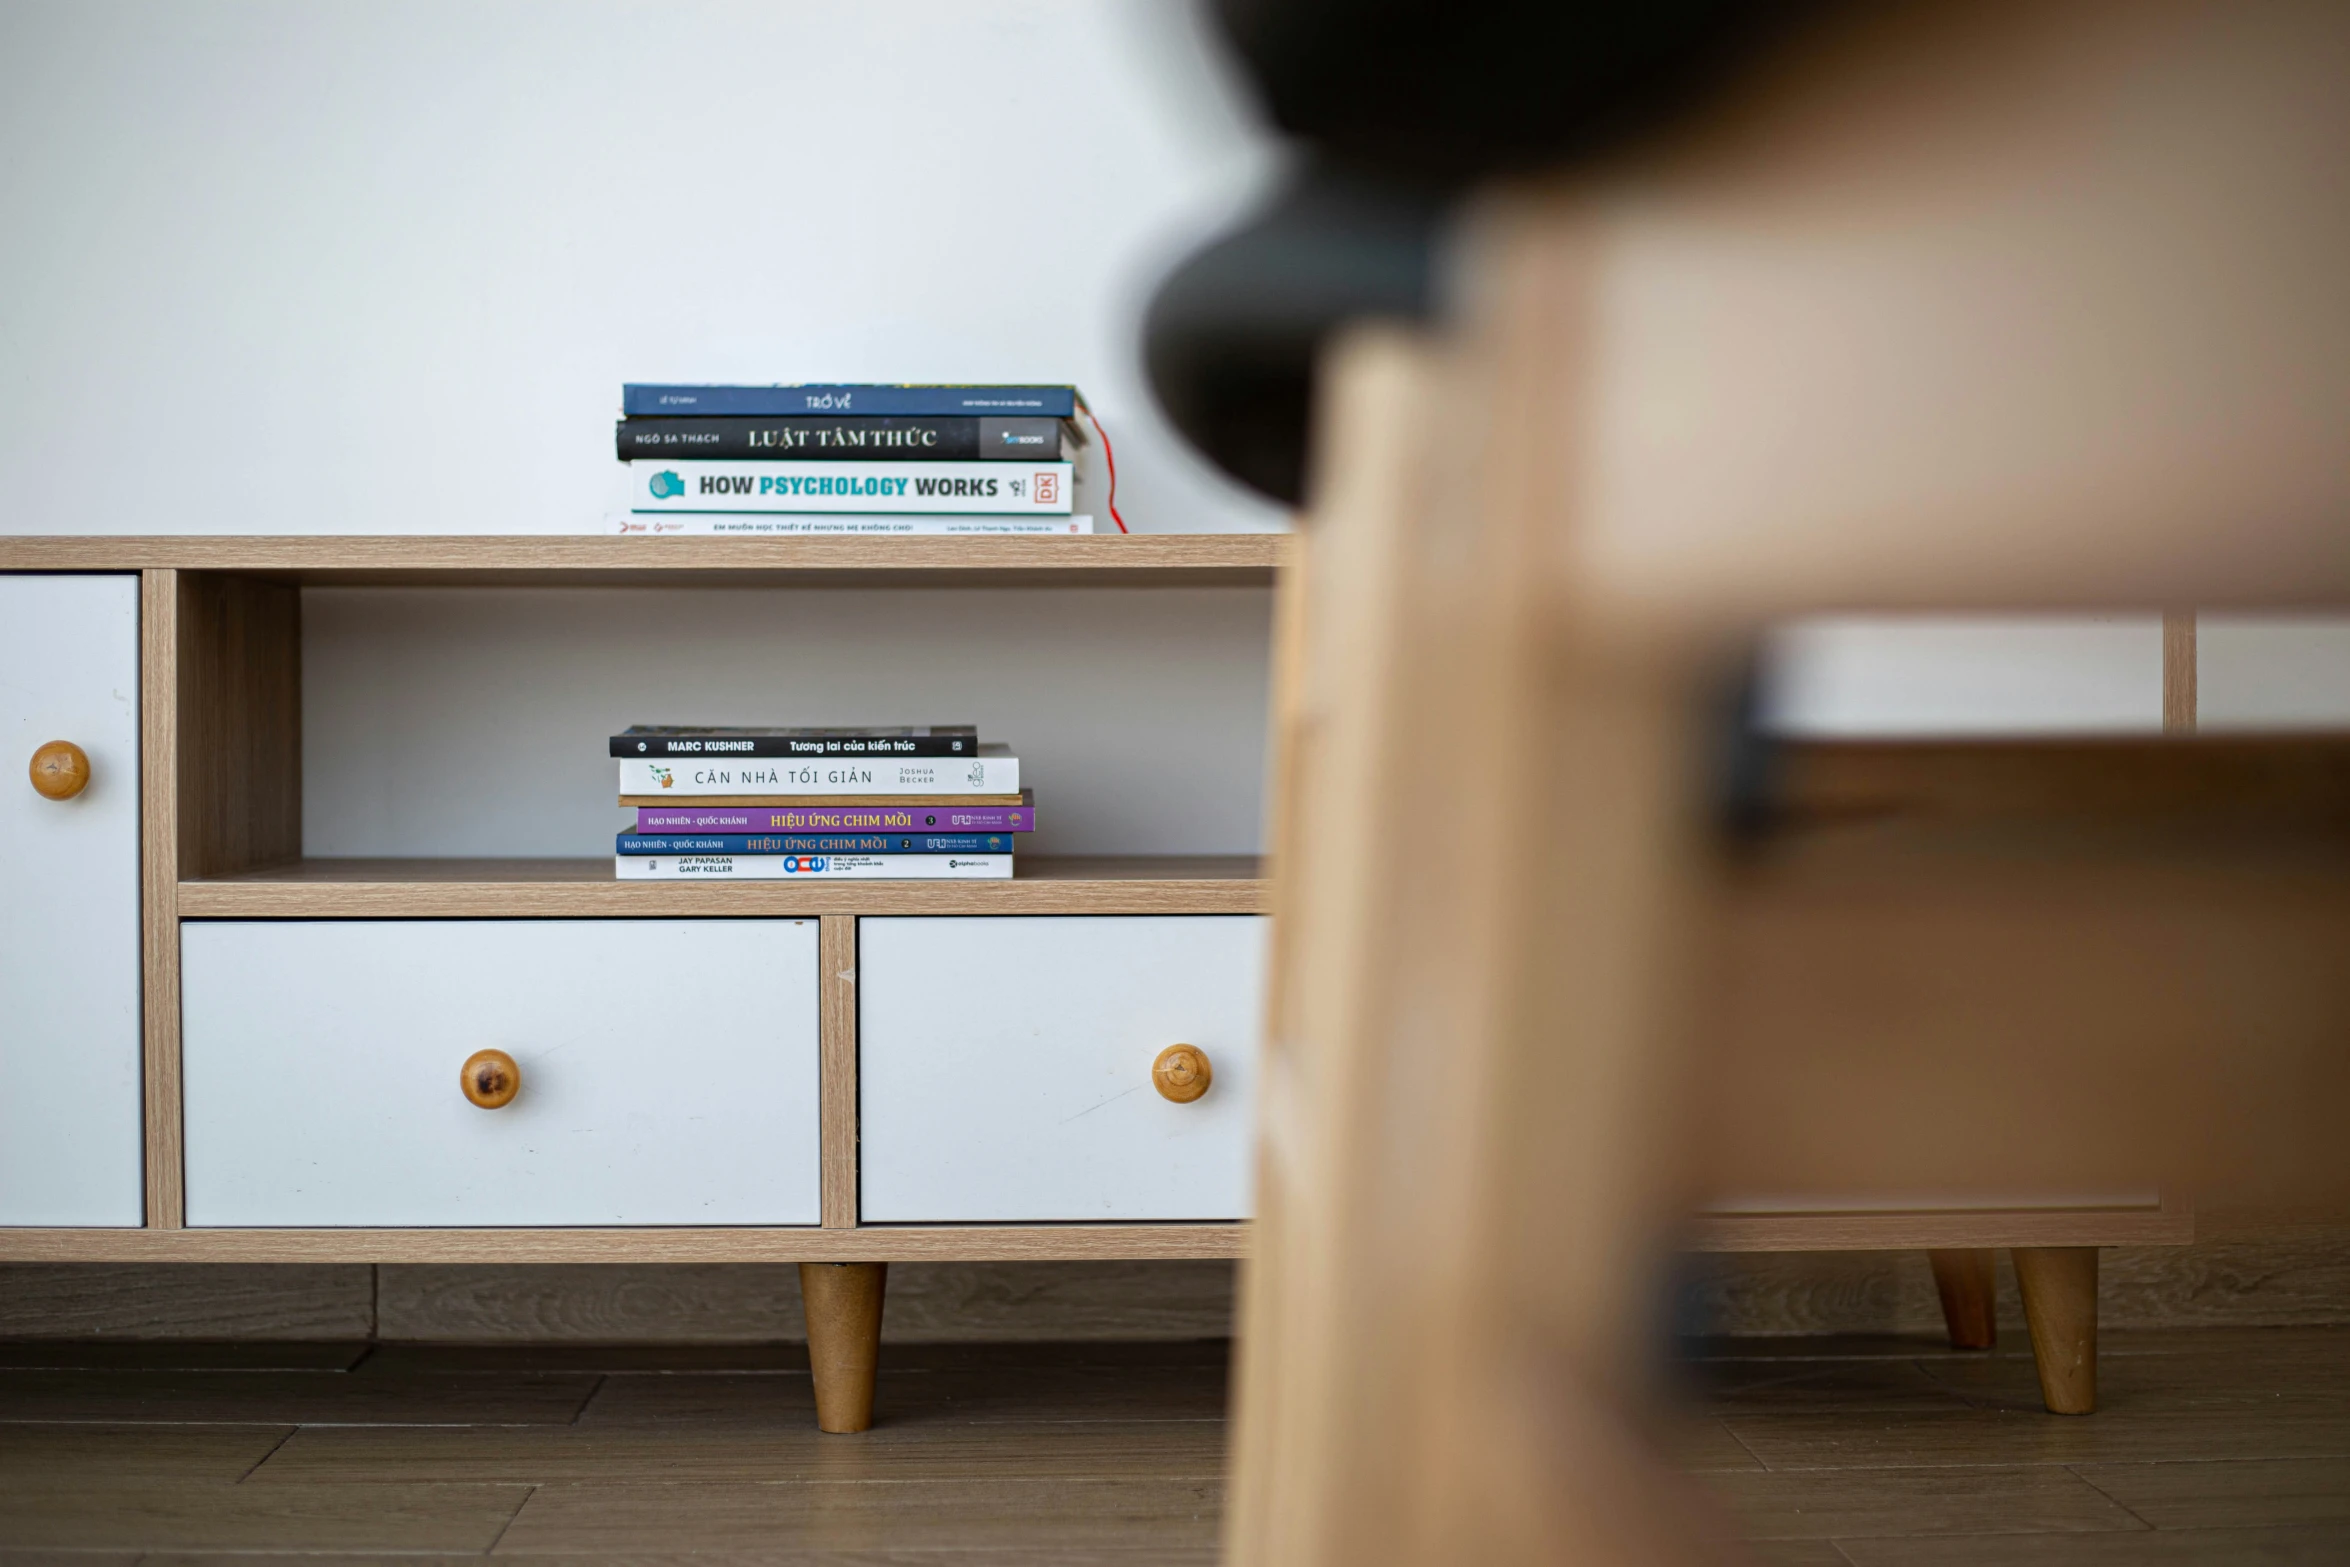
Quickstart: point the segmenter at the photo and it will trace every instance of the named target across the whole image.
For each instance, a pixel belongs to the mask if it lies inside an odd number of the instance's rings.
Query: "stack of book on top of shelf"
[[[727,728],[635,726],[611,738],[610,749],[619,764],[619,805],[636,810],[635,827],[617,836],[615,866],[618,879],[1009,879],[1013,874],[1014,835],[1034,829],[1033,795],[1021,788],[1018,761],[1002,745],[983,745],[970,724],[884,728]]]
[[[623,388],[623,416],[617,427],[618,456],[628,469],[628,512],[614,519],[621,534],[1090,534],[1093,518],[1075,513],[1076,454],[1085,441],[1076,419],[1084,406],[1074,387],[870,385],[715,386],[630,384]]]

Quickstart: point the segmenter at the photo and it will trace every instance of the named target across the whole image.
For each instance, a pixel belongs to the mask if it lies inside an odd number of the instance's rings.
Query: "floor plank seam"
[[[492,1539],[480,1554],[486,1557],[493,1555],[524,1509],[538,1493],[539,1486],[533,1483],[526,1486],[523,1497]]]
[[[302,1428],[297,1424],[288,1428],[285,1434],[240,1475],[235,1483],[242,1485],[256,1472],[282,1449]]]
[[[1739,1435],[1729,1422],[1718,1416],[1714,1416],[1715,1424],[1728,1434],[1732,1441],[1754,1461],[1759,1468],[1765,1472],[1775,1472],[1773,1467],[1767,1460]]]
[[[608,1375],[599,1374],[595,1382],[567,1423],[572,1426],[578,1426],[589,1408],[602,1393],[611,1380]]]

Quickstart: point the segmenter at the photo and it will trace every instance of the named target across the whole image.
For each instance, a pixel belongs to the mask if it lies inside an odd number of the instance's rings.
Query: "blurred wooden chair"
[[[1861,12],[1835,40],[1647,166],[1571,186],[1496,191],[1462,237],[1459,311],[1442,330],[1357,330],[1326,371],[1311,544],[1282,632],[1276,934],[1258,1222],[1245,1290],[1230,1556],[1247,1567],[1714,1559],[1725,1547],[1641,1438],[1659,1256],[1706,1197],[1725,1191],[2051,1190],[2147,1182],[2244,1198],[2334,1198],[2350,1186],[2350,851],[2342,746],[2296,741],[1888,750],[1828,778],[1799,750],[1756,787],[1719,717],[1739,664],[1771,622],[1836,610],[2350,605],[2350,192],[2337,173],[2350,138],[2350,10],[2318,4],[2203,7],[2159,3]]]

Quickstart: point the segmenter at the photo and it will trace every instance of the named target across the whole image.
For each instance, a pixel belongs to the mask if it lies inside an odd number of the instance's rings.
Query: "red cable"
[[[1093,426],[1103,446],[1109,481],[1108,495],[1106,502],[1107,509],[1122,535],[1129,532],[1118,512],[1115,501],[1116,473],[1114,454],[1106,435],[1092,411],[1088,406],[1085,410],[1087,419]]]

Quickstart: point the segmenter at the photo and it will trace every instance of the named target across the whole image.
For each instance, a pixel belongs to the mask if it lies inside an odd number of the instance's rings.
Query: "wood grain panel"
[[[799,1336],[797,1277],[789,1263],[393,1266],[380,1269],[381,1336],[393,1339],[751,1343]],[[901,1263],[893,1272],[885,1337],[892,1342],[1207,1337],[1227,1332],[1233,1284],[1229,1262],[1106,1261]],[[0,1336],[86,1335],[237,1338],[360,1338],[371,1328],[368,1268],[207,1265],[141,1264],[0,1266]],[[2102,1258],[2101,1309],[2107,1359],[2132,1353],[2132,1330],[2350,1322],[2350,1226],[2288,1236],[2107,1249]],[[1678,1295],[1684,1326],[1702,1334],[1785,1335],[1912,1335],[1902,1352],[1915,1354],[1939,1333],[1941,1313],[1920,1251],[1726,1255],[1685,1266]],[[2002,1253],[2000,1315],[2011,1345],[2020,1347],[2021,1309]],[[2017,1396],[2038,1399],[2027,1354],[2015,1372]]]
[[[182,877],[212,875],[300,857],[302,829],[300,635],[300,594],[293,584],[246,577],[181,572],[178,576],[179,870]]]
[[[769,1343],[803,1338],[799,1279],[791,1264],[404,1265],[379,1269],[379,1336],[385,1340],[454,1343],[522,1342]],[[1216,1339],[1231,1332],[1232,1266],[1228,1261],[904,1262],[892,1267],[884,1343],[930,1343]],[[149,1273],[150,1288],[168,1281]]]
[[[1201,914],[1262,912],[1270,895],[1253,856],[1020,857],[1012,881],[671,883],[615,881],[610,860],[401,859],[379,860],[304,860],[180,884],[178,896],[182,916],[210,918],[519,918],[818,916],[876,914]]]
[[[177,1228],[184,1220],[183,1129],[180,1045],[179,931],[176,898],[181,864],[179,842],[179,586],[176,572],[166,569],[142,573],[140,609],[141,832],[143,1093],[145,1222],[153,1228]]]
[[[2196,615],[2191,611],[2165,613],[2163,620],[2163,724],[2165,731],[2190,732],[2197,728],[2199,670]]]
[[[857,920],[847,915],[821,918],[819,946],[819,1015],[822,1225],[830,1230],[855,1227],[858,1209]]]
[[[2116,1325],[2197,1327],[2242,1326],[2276,1327],[2350,1322],[2350,1225],[2327,1234],[2268,1240],[2214,1240],[2187,1247],[2121,1248],[2106,1252],[2102,1260],[2100,1299],[2103,1320]]]
[[[1019,1342],[1052,1339],[1088,1341],[1227,1338],[1233,1333],[1234,1264],[1227,1260],[1098,1260],[1078,1262],[917,1263],[892,1266],[884,1343]]]
[[[212,1229],[148,1230],[0,1229],[0,1261],[437,1262],[752,1262],[941,1260],[1210,1259],[1243,1255],[1247,1228],[1238,1224],[1066,1225],[1022,1227],[998,1226],[734,1229]]]
[[[851,586],[890,584],[1269,586],[1287,540],[1280,534],[1162,534],[1063,538],[803,538],[793,539],[561,537],[27,537],[0,539],[0,570],[176,569],[345,585],[499,585],[555,579],[569,585],[645,584],[749,586],[783,582]]]
[[[2068,824],[1962,821],[1870,823],[1787,835],[1741,861],[1720,883],[1720,965],[1697,1023],[1712,1050],[1703,1152],[1716,1191],[1980,1190],[1987,1139],[2000,1148],[1996,1180],[2015,1193],[2179,1186],[2233,1201],[2330,1200],[2350,1191],[2350,1154],[2332,1109],[2350,1099],[2350,915],[2350,836],[2341,831],[2118,821]]]
[[[388,1342],[503,1344],[544,1343],[768,1343],[803,1340],[797,1267],[789,1263],[416,1265],[386,1265],[377,1270],[377,1337]]]
[[[1800,1251],[1946,1249],[2043,1245],[2138,1246],[2183,1245],[2194,1239],[2193,1209],[2181,1199],[2156,1208],[1941,1210],[1886,1212],[1778,1214],[1700,1214],[1686,1230],[1684,1244],[1697,1251]]]
[[[2124,1332],[2110,1346],[2101,1339],[2099,1352],[2101,1405],[2104,1411],[2121,1410],[2129,1420],[2178,1416],[2272,1412],[2339,1413],[2350,1405],[2350,1338],[2339,1329],[2304,1328],[2297,1330],[2254,1330],[2233,1335],[2226,1347],[2231,1374],[2222,1377],[2192,1345],[2176,1345],[2194,1330],[2163,1330],[2162,1335]],[[1934,1357],[1917,1362],[1937,1385],[1972,1407],[2014,1413],[2037,1413],[2043,1406],[2035,1353],[2023,1345],[2000,1354]]]
[[[2199,825],[2295,822],[2338,824],[2350,818],[2350,739],[2312,734],[2288,739],[2248,736],[1981,741],[1825,741],[1788,744],[1772,752],[1772,798],[1783,827],[1878,819],[1954,819],[2062,818],[2134,821],[2191,816]]]
[[[107,1337],[153,1339],[364,1339],[374,1327],[372,1270],[363,1265],[282,1267],[176,1263],[152,1268],[109,1263],[0,1263],[0,1338]]]
[[[2350,1324],[2350,1224],[2336,1224],[2281,1236],[2208,1239],[2185,1244],[2110,1247],[2101,1254],[2100,1311],[2103,1327],[2126,1330]],[[1729,1335],[1933,1335],[1942,1329],[1936,1294],[1922,1252],[1904,1251],[1752,1252],[1691,1261],[1682,1271],[1681,1309],[1694,1332]],[[2024,1322],[2005,1251],[2000,1253],[1999,1321],[2019,1354],[2025,1346],[2014,1335]],[[2017,1387],[2033,1386],[2027,1353]]]
[[[1941,1309],[1924,1250],[1907,1251],[1757,1252],[1689,1259],[1678,1275],[1677,1305],[1687,1332],[1702,1336],[1755,1337],[1843,1335],[1901,1336],[1911,1348],[1936,1342],[1924,1336],[1943,1332]],[[2023,1318],[2001,1253],[1998,1316],[2012,1345]]]

